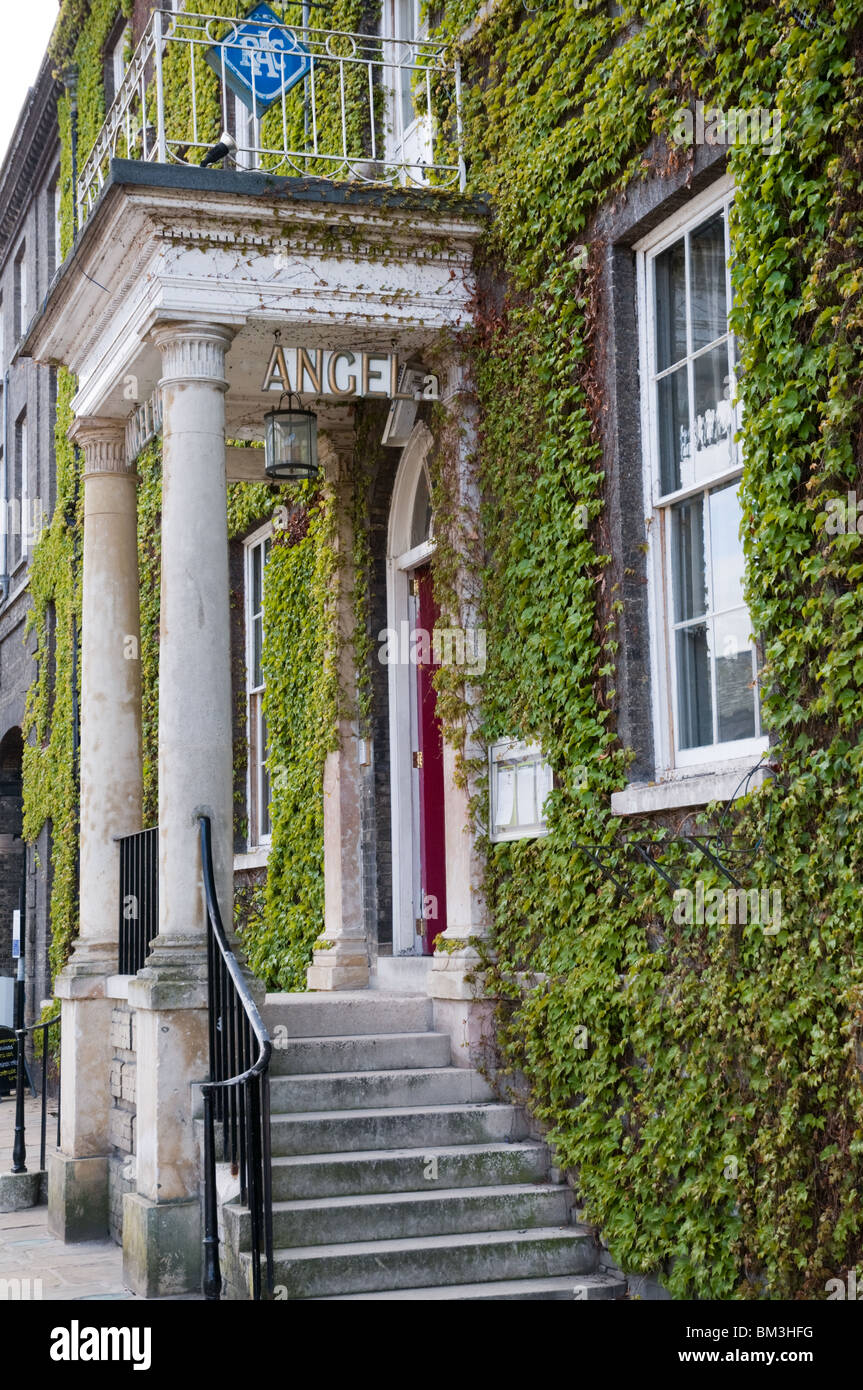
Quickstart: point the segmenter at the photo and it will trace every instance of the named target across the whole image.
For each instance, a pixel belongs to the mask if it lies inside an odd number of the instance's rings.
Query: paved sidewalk
[[[0,1214],[0,1299],[22,1297],[45,1301],[132,1300],[136,1297],[122,1286],[122,1250],[110,1239],[65,1245],[48,1231],[47,1206],[42,1205],[24,1211]],[[0,1102],[0,1171],[10,1172],[15,1110],[13,1098],[2,1098]],[[32,1171],[38,1167],[40,1110],[39,1101],[29,1098],[26,1112],[27,1168]],[[56,1111],[49,1106],[48,1145],[52,1148],[56,1135]]]

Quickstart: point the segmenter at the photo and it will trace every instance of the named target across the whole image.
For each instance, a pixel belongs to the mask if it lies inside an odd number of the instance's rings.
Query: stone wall
[[[109,1120],[109,1136],[111,1147],[109,1158],[109,1228],[114,1241],[122,1243],[122,1211],[124,1194],[135,1190],[136,1116],[136,1039],[135,1014],[124,1001],[116,1000],[112,1011],[111,1026],[112,1059],[110,1076],[111,1108]]]

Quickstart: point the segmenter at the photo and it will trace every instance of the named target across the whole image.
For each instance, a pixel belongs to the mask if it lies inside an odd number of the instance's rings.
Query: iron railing
[[[16,1108],[11,1172],[17,1174],[26,1172],[25,1096],[27,1081],[25,1062],[25,1039],[28,1034],[42,1033],[41,1101],[40,1134],[40,1156],[39,1171],[45,1171],[47,1127],[47,1088],[49,1048],[47,1035],[50,1028],[60,1023],[60,1014],[46,1022],[34,1024],[27,1028],[15,1028],[17,1044],[16,1091]],[[58,1081],[57,1099],[57,1123],[56,1144],[60,1146],[60,1095]]]
[[[216,1174],[216,1124],[221,1125],[222,1155],[240,1181],[240,1200],[250,1211],[252,1292],[254,1301],[262,1298],[262,1259],[265,1267],[265,1290],[270,1297],[274,1291],[269,1068],[272,1045],[240,966],[226,939],[216,893],[213,868],[210,818],[199,816],[201,858],[207,914],[210,1079],[202,1085],[204,1116],[204,1256],[203,1293],[206,1300],[218,1301],[221,1293]]]
[[[110,160],[115,157],[196,166],[227,129],[238,143],[228,162],[239,168],[414,186],[465,187],[460,66],[443,42],[419,38],[410,40],[222,17],[155,10],[135,50],[77,183],[78,228],[82,228],[106,179]],[[248,118],[234,93],[244,78],[247,83]],[[287,83],[298,54],[306,71],[292,86]]]
[[[142,967],[150,951],[150,944],[158,932],[159,903],[158,896],[158,826],[118,838],[120,853],[119,915],[118,930],[118,974],[135,975]]]

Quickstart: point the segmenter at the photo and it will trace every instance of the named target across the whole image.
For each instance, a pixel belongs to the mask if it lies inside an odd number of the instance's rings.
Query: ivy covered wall
[[[846,0],[825,6],[674,0],[658,4],[499,0],[464,50],[471,188],[490,194],[496,211],[485,254],[507,292],[482,299],[473,353],[482,417],[474,467],[482,490],[487,557],[481,608],[489,649],[480,710],[483,736],[540,739],[556,773],[547,838],[488,846],[487,890],[493,919],[485,985],[497,1000],[504,1067],[549,1129],[586,1209],[628,1271],[660,1271],[676,1297],[823,1297],[825,1281],[862,1260],[863,1105],[858,1045],[863,1018],[861,585],[860,535],[828,536],[826,499],[861,487],[863,324],[860,191],[863,15]],[[610,564],[597,373],[605,350],[598,297],[602,247],[591,240],[594,216],[632,185],[673,175],[688,156],[668,143],[678,111],[699,97],[706,104],[781,112],[782,147],[732,145],[734,328],[741,342],[746,596],[764,654],[763,700],[775,775],[727,818],[723,828],[752,850],[751,881],[782,885],[782,930],[769,936],[758,926],[677,924],[670,890],[656,873],[613,846],[618,832],[665,836],[663,825],[615,820],[609,795],[625,785],[629,752],[618,739],[617,673],[623,609]],[[728,886],[710,864],[681,850],[673,867],[681,882]],[[629,890],[624,898],[575,845],[611,845],[606,862]],[[449,3],[445,26],[457,37],[480,6]]]
[[[482,736],[540,738],[557,774],[547,838],[488,847],[487,891],[493,919],[486,984],[498,1001],[503,1062],[554,1139],[586,1208],[627,1270],[661,1271],[676,1296],[821,1296],[826,1280],[861,1262],[863,1113],[858,1056],[863,1006],[861,667],[860,535],[828,532],[826,500],[861,486],[861,129],[863,25],[852,0],[792,11],[783,0],[662,0],[660,4],[500,0],[463,48],[470,191],[488,193],[496,212],[483,254],[487,280],[507,290],[481,297],[471,351],[480,407],[476,469],[486,550],[480,598],[489,651],[479,711]],[[773,739],[774,776],[730,817],[736,835],[757,851],[752,871],[783,886],[783,928],[677,924],[663,881],[613,852],[608,863],[626,873],[630,898],[620,897],[573,844],[615,840],[609,794],[625,785],[628,754],[617,733],[621,598],[611,580],[596,383],[601,343],[597,247],[590,245],[594,215],[634,182],[664,178],[687,158],[664,144],[680,107],[698,99],[727,108],[761,106],[782,113],[781,148],[732,146],[735,330],[741,342],[747,600],[764,653],[763,708]],[[266,601],[274,836],[266,894],[251,894],[246,942],[252,966],[272,984],[298,988],[322,912],[320,776],[336,713],[327,602],[333,516],[329,497],[307,495],[272,551]],[[24,763],[27,835],[54,819],[54,968],[75,933],[71,654],[79,608],[80,490],[77,460],[65,440],[71,384],[62,380],[58,408],[58,510],[33,562],[34,623],[43,642],[45,603],[57,602],[57,693],[51,718],[41,684],[30,695],[36,740]],[[158,579],[158,448],[141,458],[142,646],[148,807],[153,811]],[[117,4],[65,0],[57,50],[79,61],[79,148],[85,154],[102,118],[101,47],[116,17]],[[232,489],[231,534],[242,535],[278,505],[268,489]],[[64,250],[72,238],[68,105],[62,105]],[[449,0],[441,27],[456,38],[476,15],[477,0]],[[443,599],[456,574],[444,526],[436,566]],[[447,511],[446,450],[434,467],[439,512]],[[453,729],[460,711],[453,688],[441,705]],[[327,21],[359,28],[356,7]],[[696,873],[683,854],[679,874]]]

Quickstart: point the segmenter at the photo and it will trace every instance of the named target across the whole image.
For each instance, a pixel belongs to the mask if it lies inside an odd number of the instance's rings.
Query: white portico
[[[218,894],[226,921],[232,916],[231,691],[226,480],[264,479],[262,451],[226,447],[226,440],[257,440],[282,384],[296,386],[318,415],[324,471],[338,503],[352,448],[351,401],[366,396],[393,397],[402,364],[416,366],[468,324],[473,287],[471,262],[483,210],[458,197],[289,179],[113,161],[105,188],[24,347],[36,359],[68,367],[78,378],[73,436],[83,451],[85,507],[82,702],[81,938],[57,987],[64,1006],[62,1149],[51,1168],[52,1222],[68,1239],[83,1238],[104,1226],[107,1100],[99,1081],[106,1069],[106,981],[116,973],[116,836],[140,829],[141,783],[138,593],[133,472],[123,447],[127,423],[137,404],[161,392],[163,472],[159,693],[159,928],[150,957],[127,991],[138,1027],[138,1191],[126,1197],[124,1243],[129,1280],[138,1290],[170,1292],[194,1285],[200,1256],[198,1173],[192,1114],[192,1084],[206,1076],[205,932],[196,816],[211,817]],[[325,777],[326,939],[308,976],[312,989],[347,989],[368,985],[368,949],[356,891],[361,853],[355,730],[345,718]],[[477,898],[453,879],[452,937],[477,934]],[[454,863],[470,853],[466,804],[448,809],[447,844]],[[341,567],[338,609],[346,642],[341,679],[352,683],[350,575]],[[450,956],[442,994],[456,1001],[470,993]],[[348,516],[340,512],[338,545],[348,550]],[[171,1269],[159,1266],[159,1250],[176,1252]]]

